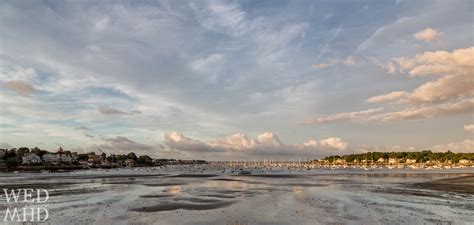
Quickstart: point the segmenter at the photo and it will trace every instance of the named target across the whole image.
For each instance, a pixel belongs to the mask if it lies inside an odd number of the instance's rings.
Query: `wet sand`
[[[338,171],[315,170],[299,172],[293,171],[268,171],[263,174],[240,175],[207,170],[207,173],[181,173],[157,170],[125,170],[83,171],[55,174],[31,174],[27,173],[11,174],[0,174],[0,187],[9,189],[14,188],[44,188],[50,191],[50,200],[44,205],[49,211],[50,217],[47,221],[51,224],[212,224],[456,224],[474,224],[474,169],[434,171]],[[2,195],[0,207],[3,211],[9,206]]]
[[[234,202],[230,201],[226,202],[220,201],[216,201],[218,202],[214,202],[206,204],[198,204],[186,203],[168,202],[164,202],[158,205],[148,206],[140,208],[136,208],[130,209],[130,211],[143,212],[156,212],[169,211],[181,209],[190,210],[210,210],[217,209],[228,206],[232,205]]]
[[[474,175],[470,176],[465,176],[453,178],[445,179],[438,180],[429,182],[419,183],[412,185],[415,187],[440,191],[449,192],[456,192],[458,193],[474,195]]]

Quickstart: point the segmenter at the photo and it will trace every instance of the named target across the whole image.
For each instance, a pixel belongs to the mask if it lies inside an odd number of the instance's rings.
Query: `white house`
[[[389,162],[388,160],[389,164],[394,164],[399,162],[400,161],[396,158],[389,158]]]
[[[59,153],[50,153],[43,155],[43,161],[46,163],[58,164],[62,162],[63,163],[70,163],[76,161],[76,156],[69,154],[64,154],[61,152]]]
[[[44,162],[46,163],[57,164],[61,161],[60,159],[60,155],[52,153],[48,153],[48,154],[43,155],[43,157],[42,157]]]
[[[73,162],[77,160],[75,156],[70,154],[60,154],[60,161],[65,163],[69,163]]]
[[[40,163],[42,162],[41,158],[37,155],[33,153],[29,153],[25,155],[22,158],[22,164],[35,164]]]
[[[135,160],[131,159],[127,159],[125,162],[125,165],[128,167],[134,167],[135,165]]]

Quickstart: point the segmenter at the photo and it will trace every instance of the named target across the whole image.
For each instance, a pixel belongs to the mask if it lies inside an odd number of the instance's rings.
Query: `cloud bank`
[[[472,113],[474,110],[474,83],[472,82],[474,75],[474,46],[469,48],[457,49],[451,52],[443,51],[426,52],[419,54],[412,58],[395,58],[386,67],[389,73],[407,73],[410,78],[421,77],[435,79],[427,81],[411,91],[396,91],[385,94],[372,97],[365,101],[369,103],[396,103],[404,108],[397,111],[387,112],[382,109],[370,109],[362,111],[341,113],[313,119],[302,123],[303,124],[316,124],[333,123],[347,121],[391,121],[421,119],[433,118]]]
[[[165,144],[171,148],[179,151],[192,152],[206,152],[240,154],[255,155],[278,155],[282,156],[317,155],[332,153],[332,151],[343,150],[348,150],[348,143],[337,137],[332,137],[320,140],[311,139],[301,144],[284,144],[276,134],[268,132],[261,133],[255,138],[251,138],[244,134],[238,133],[219,139],[215,139],[204,142],[187,137],[178,132],[165,133]]]

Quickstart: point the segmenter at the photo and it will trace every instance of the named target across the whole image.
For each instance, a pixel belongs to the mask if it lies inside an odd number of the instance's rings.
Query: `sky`
[[[61,146],[67,150],[85,152],[102,150],[107,153],[126,153],[131,151],[156,157],[209,159],[316,158],[328,155],[378,151],[411,151],[429,149],[435,151],[474,152],[474,63],[473,0],[435,1],[409,1],[303,0],[293,1],[271,0],[213,1],[49,1],[7,1],[0,2],[0,147],[7,148],[25,146],[53,150]]]

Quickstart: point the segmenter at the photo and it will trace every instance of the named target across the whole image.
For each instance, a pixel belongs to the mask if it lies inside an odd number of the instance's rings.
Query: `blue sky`
[[[159,157],[202,158],[308,157],[378,150],[393,151],[422,149],[468,151],[474,151],[473,130],[473,36],[472,1],[398,1],[3,1],[0,5],[0,49],[1,141],[4,146],[35,146],[54,150],[58,145],[78,151],[88,151],[100,148],[108,152],[135,152]]]

